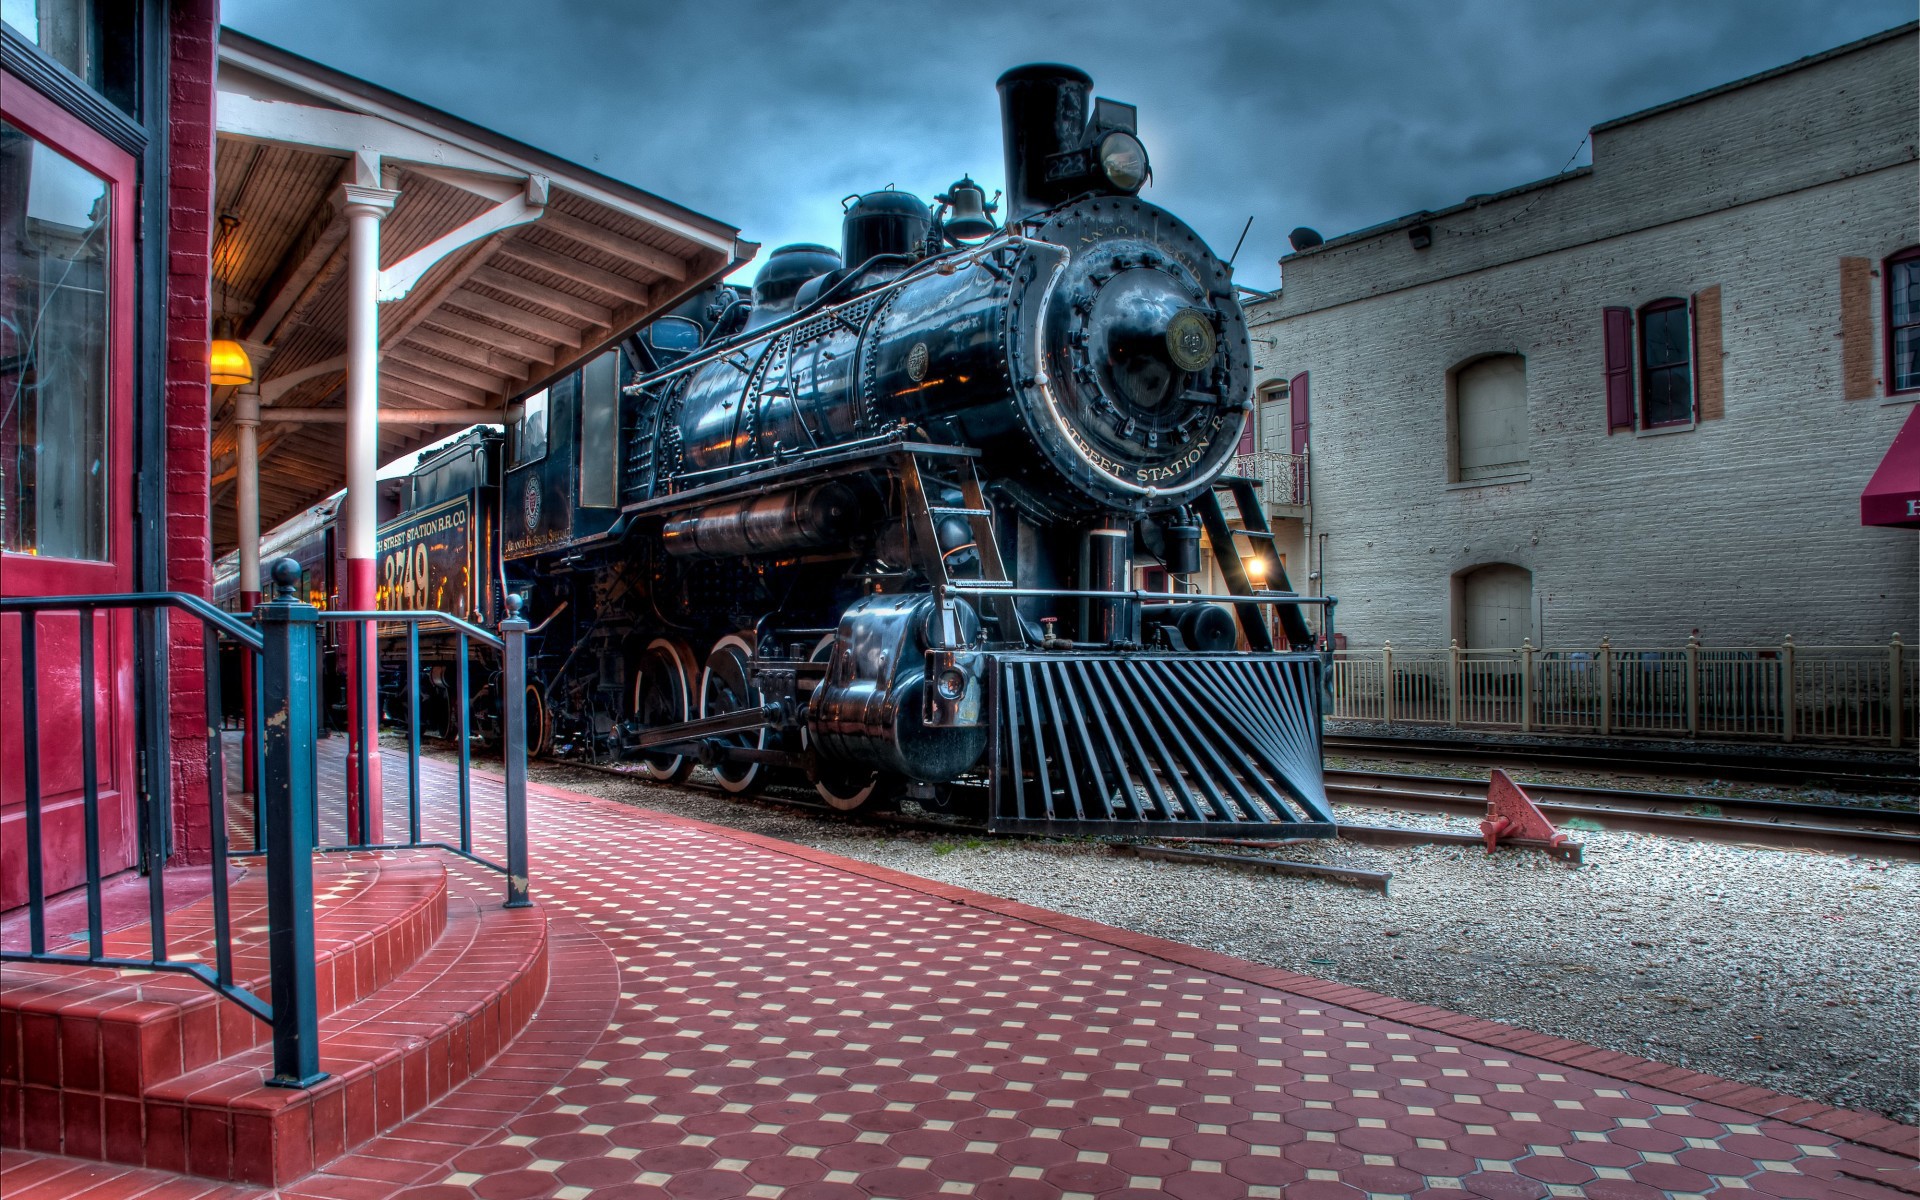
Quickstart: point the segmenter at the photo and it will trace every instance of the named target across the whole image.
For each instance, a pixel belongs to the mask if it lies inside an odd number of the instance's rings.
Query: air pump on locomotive
[[[777,773],[805,776],[834,807],[853,808],[911,795],[927,806],[982,806],[989,824],[1111,830],[1115,822],[1330,832],[1319,753],[1321,669],[1297,595],[1289,592],[1250,485],[1235,490],[1247,529],[1231,529],[1218,493],[1250,406],[1250,342],[1227,268],[1179,218],[1139,198],[1149,167],[1130,106],[1092,97],[1091,79],[1071,67],[1036,64],[1000,78],[1007,176],[1005,221],[970,178],[951,186],[936,209],[893,189],[848,198],[842,251],[795,245],[773,252],[747,298],[724,286],[641,332],[622,355],[613,389],[583,377],[550,393],[544,427],[517,427],[499,490],[504,576],[545,619],[530,668],[540,749],[636,761],[663,780],[708,765],[730,792],[752,790]],[[1230,586],[1219,598],[1192,593],[1203,531]],[[1162,567],[1172,594],[1137,590],[1141,564]],[[1235,537],[1266,567],[1266,591],[1250,584]]]

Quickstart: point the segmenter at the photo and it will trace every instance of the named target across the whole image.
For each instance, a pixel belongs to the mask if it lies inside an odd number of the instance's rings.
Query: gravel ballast
[[[894,830],[551,763],[535,763],[534,780],[779,838],[909,873],[1262,963],[1765,1086],[1832,1105],[1878,1112],[1907,1123],[1920,1122],[1920,865],[1605,831],[1580,831],[1587,863],[1574,869],[1532,852],[1314,842],[1276,852],[1293,859],[1392,872],[1388,896],[1309,879],[1119,857],[1095,845],[1030,842]],[[1342,821],[1471,829],[1469,821],[1367,808],[1340,812]]]

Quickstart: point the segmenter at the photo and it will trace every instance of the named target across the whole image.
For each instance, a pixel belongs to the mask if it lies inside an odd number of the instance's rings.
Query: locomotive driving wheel
[[[662,637],[649,643],[636,665],[629,712],[634,722],[644,728],[675,724],[688,720],[692,712],[692,682],[695,661],[692,651],[685,643]],[[638,760],[642,769],[650,778],[669,783],[682,783],[695,767],[692,756],[642,752]]]
[[[730,635],[720,640],[709,654],[701,678],[698,716],[705,717],[761,705],[762,701],[751,675],[752,648],[740,635]],[[713,767],[722,787],[731,794],[753,793],[765,785],[767,771],[764,763],[726,759]],[[755,731],[726,735],[724,741],[729,745],[742,748],[765,749],[768,730],[763,726]]]
[[[529,759],[543,758],[551,752],[552,723],[544,694],[536,682],[529,681],[526,687],[524,706],[527,754]]]

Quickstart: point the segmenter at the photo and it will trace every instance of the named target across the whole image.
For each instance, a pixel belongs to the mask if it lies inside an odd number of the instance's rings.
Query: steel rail
[[[1705,805],[1719,809],[1723,815],[1737,812],[1757,820],[1814,819],[1843,824],[1874,825],[1920,833],[1920,810],[1916,810],[1693,793],[1671,793],[1619,788],[1547,783],[1521,783],[1531,798],[1567,804],[1624,803],[1641,807],[1695,809]],[[1330,785],[1443,787],[1484,803],[1486,781],[1473,778],[1379,771],[1328,769],[1323,774]]]
[[[1582,818],[1604,829],[1879,856],[1920,859],[1920,815],[1903,811],[1737,798],[1544,785],[1524,785],[1543,812],[1558,822]],[[1470,779],[1337,770],[1327,772],[1328,794],[1338,802],[1381,808],[1396,808],[1456,815],[1484,815],[1486,803],[1484,782]]]
[[[1912,763],[1887,764],[1883,770],[1871,762],[1795,761],[1786,757],[1740,754],[1736,748],[1704,750],[1697,755],[1642,747],[1500,744],[1331,735],[1324,740],[1327,753],[1396,757],[1416,761],[1475,762],[1575,770],[1593,770],[1772,783],[1784,786],[1818,785],[1853,792],[1920,791],[1920,777],[1912,773]]]

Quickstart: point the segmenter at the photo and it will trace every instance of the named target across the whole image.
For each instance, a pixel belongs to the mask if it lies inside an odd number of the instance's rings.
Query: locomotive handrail
[[[714,495],[750,495],[777,485],[783,486],[814,471],[841,466],[864,459],[906,454],[960,458],[979,458],[978,448],[895,440],[890,434],[885,439],[850,447],[838,446],[807,453],[818,457],[801,456],[756,470],[749,468],[733,476],[682,491],[637,502],[622,509],[622,516],[629,518],[672,509],[680,505],[697,504]],[[754,481],[744,492],[740,490],[741,475],[754,475]],[[597,540],[594,536],[577,539],[581,544]]]
[[[434,622],[443,623],[455,632],[463,633],[496,649],[504,650],[505,645],[502,639],[480,627],[446,613],[428,610],[393,610],[359,611],[330,610],[319,612],[318,621],[340,623],[357,621],[400,622],[419,624]]]
[[[0,599],[0,612],[35,612],[82,608],[128,608],[149,609],[163,607],[179,608],[256,651],[263,648],[262,636],[252,624],[216,607],[201,597],[179,592],[153,593],[107,593],[73,596],[27,597]]]
[[[750,337],[737,336],[703,351],[697,351],[669,367],[648,375],[621,389],[623,395],[639,396],[656,384],[777,335],[832,307],[830,293],[779,320],[753,331]],[[977,246],[969,247],[966,253],[954,250],[924,259],[896,276],[845,298],[868,299],[899,288],[927,273],[960,260],[978,263],[989,253],[1005,248],[1016,248],[1027,240],[1018,234],[1009,235],[1004,230]]]
[[[864,438],[786,454],[777,453],[772,464],[779,466],[814,464],[820,460],[844,455],[853,456],[912,445],[925,454],[945,454],[955,457],[981,457],[978,448],[963,446],[950,446],[906,441],[907,426],[903,423],[887,431]],[[675,483],[711,476],[723,476],[750,473],[766,460],[746,460],[741,462],[684,473],[673,477]],[[686,493],[673,493],[674,499]]]
[[[1301,604],[1330,606],[1338,603],[1335,597],[1303,596],[1286,593],[1261,593],[1248,596],[1193,593],[1172,593],[1138,590],[1083,590],[1056,588],[1014,588],[985,585],[947,584],[940,589],[948,595],[962,595],[1136,600],[1153,607],[1160,607],[1203,602],[1239,604]]]

